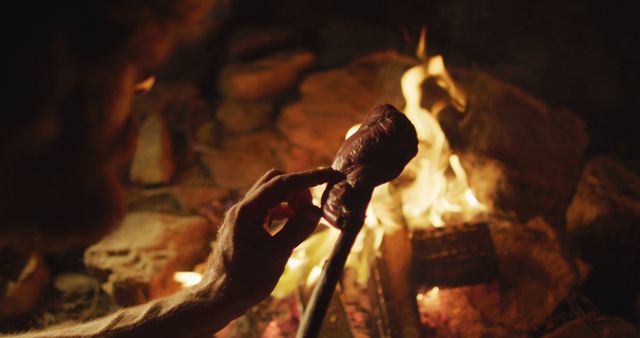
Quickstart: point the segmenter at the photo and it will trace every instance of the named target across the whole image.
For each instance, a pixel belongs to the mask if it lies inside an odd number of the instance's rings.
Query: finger
[[[296,211],[283,227],[274,237],[274,244],[279,249],[288,251],[292,250],[311,234],[317,225],[322,214],[321,209],[312,205],[308,205]]]
[[[269,181],[273,178],[280,175],[284,174],[286,172],[277,169],[271,168],[273,169],[268,170],[262,177],[257,180],[247,192],[246,195],[248,195],[264,184]]]
[[[289,218],[294,214],[294,210],[288,206],[284,204],[281,204],[269,210],[269,215],[271,219],[276,220],[288,219]]]
[[[304,206],[312,204],[312,200],[313,200],[311,192],[309,189],[304,189],[292,193],[287,195],[285,199],[288,205],[291,209],[296,210]]]
[[[331,168],[321,168],[305,171],[286,174],[275,177],[260,187],[252,194],[247,199],[245,204],[248,209],[256,212],[265,211],[277,205],[281,202],[285,200],[287,195],[295,192],[301,190],[321,184],[339,180],[343,178],[343,174]]]

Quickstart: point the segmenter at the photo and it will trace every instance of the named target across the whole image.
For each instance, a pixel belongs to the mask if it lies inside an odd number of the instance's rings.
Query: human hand
[[[249,189],[244,198],[228,211],[219,233],[216,247],[209,260],[209,266],[204,282],[217,284],[214,292],[221,292],[247,308],[268,296],[275,286],[284,269],[286,263],[294,248],[313,232],[321,216],[321,210],[312,204],[309,187],[329,182],[342,180],[344,175],[330,168],[322,168],[302,172],[286,173],[271,169]],[[282,229],[273,235],[265,227],[271,219],[288,218]]]

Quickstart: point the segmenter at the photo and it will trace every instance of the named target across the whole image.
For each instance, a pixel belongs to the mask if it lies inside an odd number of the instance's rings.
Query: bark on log
[[[498,264],[492,239],[487,223],[466,223],[457,225],[449,225],[443,228],[414,230],[413,243],[417,250],[413,251],[416,276],[416,283],[434,286],[465,286],[489,283],[495,280],[498,274]]]
[[[379,262],[382,286],[386,300],[392,337],[413,338],[422,337],[423,333],[416,301],[416,289],[414,288],[412,246],[406,222],[402,213],[397,211],[402,210],[401,206],[402,202],[397,194],[384,194],[381,200],[375,193],[373,202],[376,207],[376,214],[387,230],[384,235],[380,250],[381,256]]]

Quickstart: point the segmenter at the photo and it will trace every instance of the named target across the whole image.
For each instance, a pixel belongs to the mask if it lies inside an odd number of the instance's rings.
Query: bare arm
[[[169,297],[157,300],[138,306],[120,310],[108,316],[86,323],[67,328],[25,333],[9,337],[16,338],[23,338],[104,337],[205,337],[225,326],[229,321],[242,314],[247,309],[239,303],[235,303],[217,291],[197,286],[182,291]]]
[[[217,246],[209,258],[207,271],[202,282],[194,287],[183,290],[171,296],[138,306],[120,310],[108,316],[86,323],[67,328],[25,333],[8,337],[21,338],[124,337],[206,337],[225,326],[228,322],[244,313],[254,304],[268,296],[275,286],[293,249],[314,230],[321,213],[319,208],[311,204],[308,187],[340,179],[342,175],[328,168],[288,174],[273,170],[267,173],[250,189],[245,198],[229,210],[219,234]],[[270,210],[288,199],[292,214],[281,231],[272,236],[263,227]]]

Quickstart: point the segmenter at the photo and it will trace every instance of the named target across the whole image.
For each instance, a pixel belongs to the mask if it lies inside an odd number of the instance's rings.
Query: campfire
[[[123,180],[126,186],[127,214],[115,231],[92,246],[46,260],[36,251],[16,266],[0,270],[0,285],[8,296],[0,297],[0,316],[25,319],[6,328],[46,327],[94,318],[123,306],[140,304],[199,284],[206,258],[217,240],[216,233],[227,211],[266,170],[277,167],[291,172],[330,164],[341,143],[358,129],[364,115],[375,105],[389,103],[405,114],[418,132],[418,152],[397,179],[374,188],[363,227],[353,245],[320,332],[320,337],[558,337],[590,327],[597,331],[633,330],[632,324],[602,314],[591,292],[602,285],[598,254],[610,250],[598,240],[616,238],[637,223],[640,207],[640,176],[613,158],[587,156],[589,135],[583,118],[479,67],[451,63],[427,46],[427,31],[402,30],[402,43],[358,52],[345,58],[337,51],[307,47],[294,30],[282,25],[232,26],[220,37],[210,32],[210,39],[225,47],[216,57],[215,82],[207,77],[208,93],[190,58],[211,51],[206,43],[184,46],[169,64],[135,88],[147,94],[137,97],[131,109],[138,124],[135,153]],[[341,232],[322,218],[313,234],[294,250],[272,295],[218,333],[213,337],[294,337],[326,261]],[[316,33],[340,40],[330,29],[346,32],[353,28],[347,24]],[[326,186],[312,188],[314,204],[319,205]],[[68,260],[83,260],[69,269]]]
[[[453,73],[460,79],[457,85],[441,55],[427,56],[424,28],[420,35],[415,59],[400,59],[404,69],[397,82],[404,102],[399,104],[418,132],[419,152],[398,179],[376,188],[366,214],[365,225],[357,238],[347,262],[344,273],[320,336],[369,337],[417,337],[424,331],[436,336],[497,334],[508,336],[520,330],[535,329],[584,277],[587,268],[579,261],[568,261],[564,256],[552,228],[541,216],[521,225],[514,216],[496,206],[500,201],[494,197],[505,172],[495,163],[464,146],[463,130],[452,130],[467,114],[480,113],[469,109],[468,97],[492,100],[475,91],[478,81],[491,81],[526,104],[535,99],[489,76],[457,68]],[[310,294],[339,235],[339,231],[322,219],[315,233],[295,249],[271,298],[223,331],[219,336],[251,335],[246,330],[257,330],[264,337],[293,336]],[[552,281],[515,282],[511,290],[500,290],[501,279],[498,262],[512,274],[523,273],[527,259],[543,264],[552,264],[553,268],[543,273]],[[202,278],[198,272],[178,271],[172,277],[184,287],[192,286]],[[554,290],[546,290],[547,299],[531,301],[519,293],[545,289],[553,284]],[[490,181],[478,184],[482,198],[477,197],[469,178],[477,175]],[[397,62],[398,54],[378,54],[369,56],[375,61]],[[319,205],[324,185],[312,189],[315,204]],[[541,243],[529,242],[527,237],[534,233],[544,234]],[[514,320],[512,330],[490,326]],[[345,140],[359,128],[358,123],[345,130]],[[481,318],[491,312],[497,319],[485,324]],[[456,138],[456,149],[450,144],[445,128]],[[515,314],[517,306],[526,308],[526,314]],[[527,248],[533,253],[525,254],[516,247]],[[505,276],[517,280],[520,276]],[[506,263],[501,260],[516,259]]]

